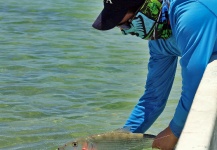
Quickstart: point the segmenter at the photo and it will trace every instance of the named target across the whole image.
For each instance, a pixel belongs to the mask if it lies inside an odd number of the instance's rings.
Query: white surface
[[[176,150],[217,150],[217,141],[216,137],[217,133],[216,121],[217,117],[217,56],[212,56],[211,61],[208,65],[206,69],[200,84],[197,91],[190,111],[184,128],[177,145]]]

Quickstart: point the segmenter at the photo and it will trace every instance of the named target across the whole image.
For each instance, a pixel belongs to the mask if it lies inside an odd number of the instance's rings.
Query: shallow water
[[[124,36],[116,29],[104,32],[100,32],[92,29],[91,25],[102,7],[102,2],[94,0],[90,2],[79,0],[68,1],[64,0],[49,0],[45,1],[39,0],[35,1],[29,0],[1,0],[0,3],[0,43],[1,47],[0,64],[0,109],[1,113],[0,122],[0,149],[9,150],[15,149],[30,150],[48,149],[49,150],[55,149],[59,146],[78,137],[96,133],[100,133],[122,127],[129,114],[139,98],[143,94],[147,71],[147,64],[149,57],[147,42],[134,37]],[[167,126],[172,116],[180,94],[180,76],[178,73],[173,87],[166,110],[163,114],[148,132],[149,133],[156,134]]]

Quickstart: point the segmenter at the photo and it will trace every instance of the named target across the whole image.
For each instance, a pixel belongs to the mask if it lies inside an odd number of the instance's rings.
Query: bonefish
[[[114,131],[101,134],[98,134],[86,137],[87,138],[80,138],[72,142],[67,143],[63,146],[58,148],[58,150],[141,150],[149,148],[151,148],[153,142],[155,137],[154,135],[137,133],[133,133],[122,130],[116,130]]]

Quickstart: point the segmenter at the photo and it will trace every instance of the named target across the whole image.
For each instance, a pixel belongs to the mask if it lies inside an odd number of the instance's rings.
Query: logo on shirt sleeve
[[[104,3],[114,4],[112,2],[112,0],[104,0]]]

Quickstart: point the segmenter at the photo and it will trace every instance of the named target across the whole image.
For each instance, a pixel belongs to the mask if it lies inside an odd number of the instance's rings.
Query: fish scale
[[[128,136],[120,134],[119,133],[117,137],[112,137],[116,135],[111,135],[104,139],[102,135],[102,139],[94,139],[90,140],[94,145],[95,149],[100,150],[122,150],[120,149],[129,150],[142,150],[142,148],[150,148],[151,144],[152,144],[153,140],[148,140],[144,138],[143,139],[143,134],[127,134]],[[111,138],[108,137],[112,136],[111,137]]]
[[[154,140],[155,136],[153,135],[137,133],[133,133],[124,131],[113,131],[111,132],[89,136],[85,138],[80,138],[73,142],[70,142],[59,148],[57,149],[60,150],[143,150],[149,148],[151,148],[153,140]]]

